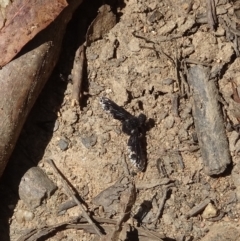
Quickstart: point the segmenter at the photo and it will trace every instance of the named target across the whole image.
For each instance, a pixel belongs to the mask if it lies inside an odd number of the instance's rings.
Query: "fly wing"
[[[146,164],[146,158],[142,145],[142,135],[139,131],[138,129],[135,129],[130,136],[128,143],[129,157],[133,165],[138,168],[139,171],[141,171],[145,168]]]
[[[105,97],[101,97],[100,99],[100,103],[102,107],[104,110],[112,115],[114,119],[121,120],[119,121],[123,122],[128,119],[133,117],[132,115],[123,108],[117,105],[116,103],[109,99]]]

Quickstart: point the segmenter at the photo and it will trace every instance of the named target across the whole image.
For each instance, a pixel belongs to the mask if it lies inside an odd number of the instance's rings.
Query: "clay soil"
[[[86,33],[87,26],[94,18],[100,5],[83,4],[68,27],[59,63],[36,103],[24,127],[1,184],[1,240],[16,240],[32,228],[38,228],[63,222],[81,214],[78,207],[71,208],[59,215],[57,211],[60,205],[69,199],[58,178],[45,160],[52,159],[65,177],[75,188],[90,210],[96,211],[96,215],[109,218],[118,218],[119,212],[108,214],[92,204],[92,200],[97,195],[129,172],[137,187],[137,197],[131,212],[131,217],[135,216],[143,202],[151,204],[151,208],[143,218],[140,225],[165,236],[165,240],[226,240],[209,235],[216,231],[228,230],[228,240],[236,240],[239,233],[239,191],[238,187],[239,155],[240,145],[238,132],[229,127],[238,124],[232,103],[232,88],[228,78],[234,78],[236,84],[240,83],[240,76],[237,72],[240,64],[233,42],[226,35],[226,31],[220,23],[214,32],[206,22],[197,23],[195,18],[200,17],[206,20],[206,0],[187,1],[144,1],[130,0],[123,2],[119,1],[112,6],[117,17],[117,24],[100,39],[92,42],[86,49],[86,61],[80,106],[72,104],[72,90],[71,71],[77,44],[75,40],[80,33]],[[191,90],[179,75],[180,71],[187,77],[184,68],[178,65],[184,59],[189,59],[212,66],[222,64],[217,77],[217,83],[226,130],[233,164],[222,175],[215,177],[207,176],[204,172],[192,114],[192,101]],[[128,156],[127,147],[128,136],[122,132],[121,123],[113,118],[100,107],[99,100],[100,96],[106,96],[135,116],[143,113],[147,116],[146,145],[147,160],[146,169],[141,173],[135,173]],[[23,175],[31,166],[39,166],[58,187],[57,191],[37,208],[32,209],[18,198],[18,186]],[[70,229],[59,231],[41,240],[93,240],[95,236],[81,230]],[[186,217],[189,211],[208,198],[217,212],[211,220],[203,215],[203,210],[191,217]],[[217,12],[219,17],[233,14],[233,3],[221,0],[217,3]],[[151,222],[156,216],[160,204],[167,189],[167,196],[157,222]]]

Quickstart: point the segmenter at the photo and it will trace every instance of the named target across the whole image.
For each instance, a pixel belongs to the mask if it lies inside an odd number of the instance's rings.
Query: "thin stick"
[[[76,197],[75,194],[69,186],[62,176],[59,172],[53,160],[50,159],[46,161],[49,163],[49,164],[53,169],[55,171],[59,178],[62,183],[63,186],[67,193],[77,204],[81,210],[82,211],[82,215],[85,217],[88,222],[88,223],[92,225],[96,232],[99,236],[103,236],[103,235],[100,230],[92,220],[85,210],[81,203],[79,201]]]
[[[217,23],[216,8],[215,4],[215,0],[207,0],[207,12],[208,24],[209,24],[211,29],[214,30],[215,30],[216,25]]]
[[[207,198],[199,204],[195,206],[185,215],[187,219],[188,218],[189,218],[196,215],[202,211],[211,201],[209,198]]]
[[[159,205],[158,211],[156,215],[156,217],[153,221],[152,219],[152,223],[155,223],[155,226],[162,212],[165,202],[167,198],[167,196],[168,188],[165,188],[163,195],[163,196]]]
[[[73,84],[72,97],[72,104],[73,106],[77,103],[78,105],[80,101],[81,92],[81,88],[83,77],[83,69],[85,58],[85,47],[83,43],[77,50],[75,56],[74,63],[72,71],[72,80]]]

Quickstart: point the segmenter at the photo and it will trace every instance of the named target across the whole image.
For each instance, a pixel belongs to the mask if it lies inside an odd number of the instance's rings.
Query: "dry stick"
[[[162,178],[161,181],[158,182],[154,181],[154,183],[136,183],[136,189],[140,190],[141,189],[150,189],[158,186],[163,185],[171,184],[172,180],[168,178]]]
[[[181,79],[181,87],[182,93],[186,94],[185,93],[189,96],[190,94],[189,86],[185,77],[181,70],[179,72]]]
[[[191,0],[189,3],[186,13],[186,14],[190,14],[188,13],[192,10],[193,4],[193,0]]]
[[[240,36],[240,35],[237,35],[231,26],[231,25],[228,20],[228,18],[225,18],[219,17],[219,22],[223,28],[227,33],[234,34],[235,36],[233,42],[233,47],[236,53],[237,57],[240,55],[238,47],[238,36]],[[230,24],[230,28],[229,26]]]
[[[211,29],[214,30],[217,23],[216,9],[215,4],[215,0],[207,0],[207,14],[208,24],[209,24]]]
[[[176,63],[175,66],[175,75],[176,79],[180,94],[182,96],[184,95],[184,91],[181,87],[180,72],[180,64],[177,56],[177,52],[176,50],[175,63]]]
[[[75,56],[74,63],[72,71],[72,80],[73,84],[72,99],[72,105],[79,104],[81,91],[81,87],[83,78],[83,69],[85,58],[85,47],[83,43],[77,50]]]
[[[27,233],[21,236],[17,241],[34,241],[60,228],[69,229],[81,229],[89,233],[96,234],[96,230],[94,230],[92,226],[88,224],[86,224],[86,219],[85,221],[83,217],[79,221],[79,216],[78,218],[74,218],[65,222],[48,226],[47,227],[45,226],[37,229],[33,229],[31,230]],[[140,228],[142,227],[136,227],[136,228],[140,237],[145,236],[149,238],[158,238],[156,239],[161,240],[166,236],[163,234],[152,231],[149,231],[144,228],[146,227]],[[100,223],[104,230],[108,233],[110,233],[114,229],[113,225],[116,225],[117,221],[112,219],[100,218],[96,217],[97,222]]]
[[[103,235],[100,230],[92,220],[85,210],[81,203],[79,201],[76,197],[75,194],[64,179],[63,178],[56,167],[56,166],[53,161],[53,160],[50,159],[46,161],[51,165],[51,166],[54,170],[60,179],[62,183],[64,188],[67,192],[67,193],[77,204],[80,208],[84,217],[85,217],[88,222],[88,223],[92,225],[96,232],[99,236],[103,236]]]
[[[179,117],[179,94],[175,93],[177,94],[173,94],[172,99],[172,109],[171,107],[172,112],[175,117]]]
[[[57,212],[58,216],[59,215],[63,214],[61,213],[71,208],[76,206],[77,205],[74,200],[70,200],[66,201],[67,202],[60,204],[62,205],[59,205]]]
[[[126,161],[126,157],[123,153],[123,157],[122,155],[123,159],[122,157],[123,163],[124,172],[126,176],[130,176],[130,172],[128,168],[128,166]]]
[[[156,224],[160,216],[162,211],[167,197],[167,193],[169,189],[167,188],[165,188],[162,199],[159,205],[158,211],[154,220],[150,221],[156,225]]]
[[[202,211],[211,201],[209,198],[207,198],[198,205],[192,208],[185,216],[187,218],[194,216]]]
[[[225,213],[226,212],[220,212],[218,216],[217,217],[209,218],[208,221],[215,222],[219,221],[224,217]]]

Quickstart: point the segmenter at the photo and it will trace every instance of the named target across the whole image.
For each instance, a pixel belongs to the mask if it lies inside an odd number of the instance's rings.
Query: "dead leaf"
[[[0,30],[0,57],[1,55],[0,64],[1,67],[7,64],[12,58],[16,56],[25,44],[30,40],[39,32],[48,26],[59,14],[68,4],[66,0],[54,0],[50,1],[46,0],[15,0],[13,3],[8,5],[6,9],[6,20]]]

